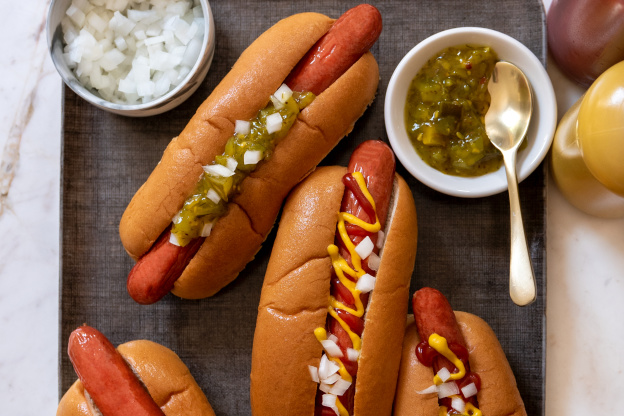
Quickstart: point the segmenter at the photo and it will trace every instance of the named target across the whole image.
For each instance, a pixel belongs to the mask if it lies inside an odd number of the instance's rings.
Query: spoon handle
[[[508,190],[510,202],[511,245],[510,266],[510,294],[513,302],[520,306],[525,306],[536,300],[536,283],[526,240],[519,200],[518,183],[516,173],[516,148],[503,153],[508,183]]]

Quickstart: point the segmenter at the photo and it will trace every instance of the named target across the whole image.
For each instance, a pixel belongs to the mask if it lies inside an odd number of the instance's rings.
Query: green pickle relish
[[[217,219],[225,214],[228,202],[239,190],[240,185],[244,178],[255,169],[256,163],[245,164],[245,153],[249,151],[260,152],[260,160],[265,160],[270,157],[277,142],[288,133],[301,110],[312,102],[315,97],[311,92],[302,93],[294,92],[278,109],[272,101],[263,109],[259,111],[255,118],[249,121],[250,125],[249,134],[236,133],[228,139],[223,154],[216,156],[211,165],[206,166],[193,194],[186,200],[180,212],[174,217],[171,232],[177,239],[179,245],[184,246],[194,239],[201,236],[204,226],[211,224]],[[267,127],[267,117],[277,113],[281,116],[282,124],[278,131],[270,133]],[[227,176],[215,174],[211,166],[220,165],[229,169],[233,174]]]
[[[412,143],[420,157],[429,165],[446,174],[461,176],[478,176],[498,170],[502,163],[502,155],[491,143],[485,131],[484,117],[490,106],[490,95],[488,91],[488,82],[498,58],[496,52],[486,46],[461,45],[444,49],[427,62],[412,81],[407,95],[405,111],[406,129]]]

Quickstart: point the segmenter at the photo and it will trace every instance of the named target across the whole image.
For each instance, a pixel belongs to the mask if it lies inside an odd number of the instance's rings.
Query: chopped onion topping
[[[465,409],[465,404],[464,400],[460,397],[453,397],[451,403],[451,407],[461,413],[463,413]]]
[[[263,155],[262,151],[256,150],[247,150],[244,155],[244,159],[243,163],[246,165],[254,165],[258,163],[258,162],[262,160]]]
[[[230,157],[229,156],[226,160],[226,167],[232,171],[234,172],[236,169],[238,165],[238,163],[234,158]]]
[[[476,385],[474,383],[470,383],[462,388],[461,391],[464,396],[464,397],[468,398],[473,396],[477,394],[478,392]]]
[[[377,240],[376,244],[377,248],[381,249],[383,247],[384,243],[385,234],[382,229],[381,231],[378,231]]]
[[[369,274],[365,274],[358,278],[358,280],[355,289],[360,291],[362,293],[367,293],[373,290],[375,285],[376,279],[375,277]]]
[[[320,381],[318,372],[318,368],[314,366],[308,365],[308,367],[312,381],[316,382],[314,383],[319,383]]]
[[[319,376],[320,380],[328,378],[331,375],[338,372],[340,367],[336,364],[328,359],[327,355],[323,354],[319,366]]]
[[[450,381],[452,382],[442,383],[442,384],[438,386],[438,398],[440,399],[448,397],[459,394],[459,389],[457,385],[454,381]]]
[[[203,166],[203,169],[207,174],[218,177],[229,177],[234,175],[234,172],[226,167],[222,165],[218,164],[211,164],[213,165],[209,165]]]
[[[438,387],[435,385],[431,385],[431,386],[427,388],[416,392],[418,394],[427,394],[438,393]]]
[[[358,360],[359,356],[359,351],[352,348],[347,348],[347,359],[348,357],[349,361],[354,362]]]
[[[275,108],[275,109],[280,110],[285,107],[284,103],[275,96],[271,94],[270,98]]]
[[[438,372],[437,374],[443,382],[445,382],[451,377],[451,373],[450,372],[446,367],[442,367]]]
[[[104,99],[115,103],[132,104],[145,103],[164,95],[184,80],[201,54],[204,35],[204,18],[201,6],[193,7],[193,0],[174,1],[150,0],[72,0],[61,23],[64,43],[63,55],[68,65],[85,88],[94,90]]]
[[[179,246],[180,246],[180,244],[176,235],[172,233],[170,233],[170,235],[169,242],[174,245]]]
[[[355,250],[359,256],[363,259],[366,259],[373,251],[374,245],[371,239],[367,235],[355,248]]]
[[[249,121],[237,120],[235,122],[235,131],[234,129],[235,134],[241,134],[245,135],[250,133],[250,130],[251,124]]]
[[[328,337],[328,339],[333,341],[337,343],[338,341],[338,337],[334,334],[330,334]]]
[[[336,373],[321,381],[324,383],[328,385],[332,385],[341,379],[341,375],[338,373]]]
[[[211,187],[207,193],[206,197],[216,204],[218,204],[221,199],[220,195],[213,189]]]
[[[321,343],[323,347],[329,356],[338,358],[343,357],[343,354],[341,350],[338,345],[334,341],[327,339],[322,341],[321,342]]]
[[[277,99],[283,103],[287,103],[285,102],[292,97],[293,92],[286,84],[282,84],[276,91],[274,95]]]
[[[339,411],[336,402],[337,397],[335,395],[329,394],[323,394],[322,397],[322,406],[328,407],[335,411],[336,415],[339,416]]]
[[[281,114],[277,113],[275,113],[266,117],[266,125],[268,133],[271,134],[281,130],[282,126],[282,119]]]
[[[203,237],[208,237],[211,233],[212,228],[214,224],[214,221],[208,223],[205,223],[203,226],[200,236]]]
[[[320,383],[319,388],[319,390],[323,392],[324,393],[329,393],[329,390],[330,392],[332,386],[326,383]]]
[[[376,271],[380,270],[379,269],[380,263],[381,260],[379,256],[373,252],[369,255],[368,262],[368,266],[371,270]]]
[[[339,378],[341,379],[337,380],[329,392],[330,394],[334,394],[337,396],[342,396],[350,386],[351,386],[352,382]]]

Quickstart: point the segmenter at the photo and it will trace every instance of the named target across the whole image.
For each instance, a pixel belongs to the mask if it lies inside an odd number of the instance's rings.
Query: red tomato
[[[613,65],[624,60],[624,0],[553,0],[547,16],[548,44],[552,55],[559,67],[573,79],[582,85],[589,86],[600,74]]]

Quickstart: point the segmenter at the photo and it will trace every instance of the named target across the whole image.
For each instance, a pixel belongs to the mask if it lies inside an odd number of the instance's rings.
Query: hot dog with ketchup
[[[186,367],[174,352],[163,346],[147,340],[134,341],[119,345],[117,350],[104,335],[94,328],[84,325],[72,332],[69,339],[68,353],[79,379],[71,387],[61,399],[56,416],[164,416],[184,416],[188,415],[215,416],[213,411],[205,396]]]
[[[252,354],[251,401],[253,415],[382,415],[391,413],[405,324],[396,317],[406,313],[410,280],[415,261],[417,235],[416,212],[411,191],[403,179],[395,173],[394,154],[382,141],[366,141],[354,151],[348,167],[320,167],[292,191],[285,205],[265,277],[259,307]]]
[[[494,333],[487,323],[475,315],[463,312],[454,312],[445,296],[436,289],[423,288],[415,292],[412,301],[414,316],[408,320],[394,408],[394,416],[429,416],[452,415],[489,416],[526,416],[526,410],[517,388],[515,378],[502,349]]]
[[[154,303],[170,291],[183,298],[202,298],[210,296],[232,281],[257,252],[273,225],[283,200],[292,187],[308,174],[353,126],[374,98],[379,78],[378,65],[369,50],[381,32],[381,16],[372,5],[360,5],[348,11],[336,21],[317,13],[303,13],[281,20],[250,45],[227,75],[198,110],[185,129],[170,143],[157,167],[132,199],[121,220],[120,235],[126,251],[138,262],[128,276],[127,290],[138,303]]]

